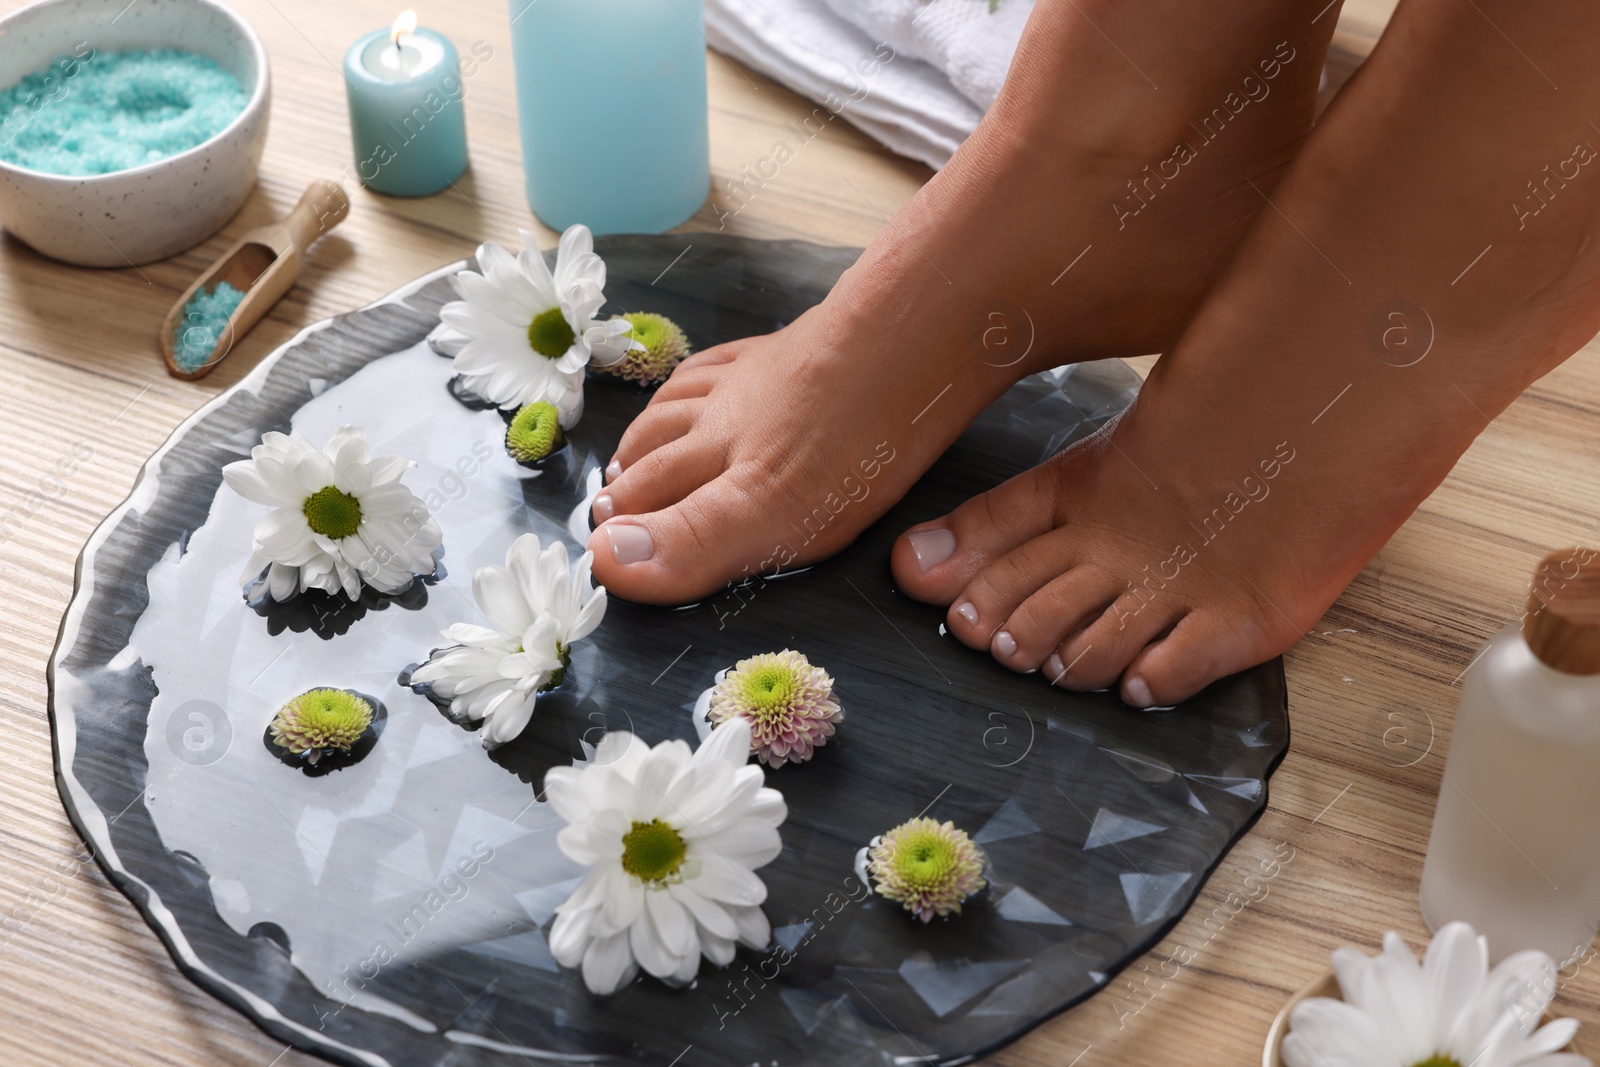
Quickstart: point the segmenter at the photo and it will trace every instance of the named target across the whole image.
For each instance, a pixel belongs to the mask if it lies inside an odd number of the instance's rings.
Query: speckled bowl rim
[[[75,175],[42,171],[16,164],[0,158],[0,173],[9,173],[29,178],[80,183],[91,186],[100,182],[109,182],[163,168],[212,148],[264,109],[270,88],[270,71],[266,49],[257,33],[244,17],[230,7],[215,0],[172,0],[217,11],[240,30],[255,58],[258,73],[246,104],[225,127],[198,144],[179,153],[133,167],[101,174]],[[14,21],[44,8],[71,2],[73,0],[36,0],[0,19],[0,42]]]

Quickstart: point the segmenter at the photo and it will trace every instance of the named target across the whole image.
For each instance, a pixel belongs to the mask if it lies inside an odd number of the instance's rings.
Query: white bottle
[[[1586,950],[1600,926],[1600,552],[1576,548],[1552,553],[1539,564],[1523,621],[1495,634],[1466,673],[1419,891],[1423,917],[1434,931],[1452,920],[1465,920],[1486,937],[1494,962],[1523,949],[1541,949],[1560,965]]]

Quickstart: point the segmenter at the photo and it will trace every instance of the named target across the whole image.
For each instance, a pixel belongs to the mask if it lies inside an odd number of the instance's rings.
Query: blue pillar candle
[[[458,54],[450,41],[433,30],[417,28],[415,14],[407,10],[389,30],[379,29],[358,39],[345,54],[344,69],[357,176],[368,189],[393,196],[416,197],[431,195],[447,187],[465,171],[468,160]]]
[[[509,0],[523,159],[530,207],[547,226],[559,232],[579,222],[598,234],[626,232],[661,233],[689,219],[704,202],[710,186],[707,121],[706,58],[702,0]]]

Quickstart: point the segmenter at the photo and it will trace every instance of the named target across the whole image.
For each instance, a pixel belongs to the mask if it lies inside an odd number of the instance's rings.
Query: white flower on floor
[[[530,233],[522,232],[527,247],[515,256],[491,241],[477,248],[478,272],[463,270],[449,280],[461,299],[445,304],[429,342],[453,359],[468,391],[500,407],[516,408],[543,400],[559,409],[562,427],[570,429],[582,417],[584,370],[593,357],[605,363],[621,359],[631,347],[627,321],[597,319],[597,312],[604,302],[605,264],[593,250],[592,236],[586,226],[574,225],[561,236],[553,274]]]
[[[1386,934],[1383,953],[1373,959],[1350,947],[1335,950],[1333,960],[1343,999],[1311,998],[1293,1010],[1281,1053],[1288,1067],[1589,1067],[1589,1059],[1557,1051],[1567,1046],[1577,1030],[1577,1020],[1560,1019],[1535,1030],[1556,990],[1556,967],[1544,952],[1528,951],[1513,954],[1489,971],[1487,943],[1466,923],[1454,922],[1443,927],[1430,943],[1421,966],[1398,933]]]
[[[759,950],[770,942],[770,923],[761,909],[767,887],[753,871],[775,859],[782,848],[777,828],[788,814],[781,794],[765,785],[761,767],[749,763],[749,724],[736,719],[718,728],[693,752],[679,739],[651,747],[625,731],[606,734],[588,765],[550,769],[544,782],[548,801],[568,824],[556,839],[564,854],[591,869],[585,880],[557,910],[548,941],[554,958],[565,967],[581,966],[585,985],[596,994],[611,994],[632,980],[639,968],[675,986],[693,980],[702,956],[721,966],[733,960],[736,942]]]
[[[265,590],[273,599],[282,601],[310,588],[358,599],[362,582],[387,595],[407,589],[415,575],[435,572],[433,554],[442,542],[442,535],[423,502],[398,480],[412,462],[400,456],[370,457],[364,429],[348,425],[339,429],[320,452],[301,440],[276,432],[266,433],[247,459],[223,467],[225,482],[246,499],[274,507],[256,526],[251,556],[239,580],[252,583],[266,567]]]
[[[450,700],[452,713],[467,720],[484,720],[481,736],[485,747],[494,747],[517,737],[531,719],[538,693],[559,686],[571,661],[571,645],[595,631],[604,616],[607,601],[605,588],[591,585],[592,553],[587,552],[570,568],[566,548],[559,540],[542,551],[538,537],[530,533],[518,537],[508,549],[505,566],[491,565],[478,569],[473,578],[474,597],[492,627],[458,622],[441,632],[451,646],[438,650],[411,674],[413,684],[428,684],[437,696]]]

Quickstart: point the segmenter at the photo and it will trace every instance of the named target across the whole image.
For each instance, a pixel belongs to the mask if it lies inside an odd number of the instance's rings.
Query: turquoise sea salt
[[[243,110],[248,96],[236,78],[209,58],[183,51],[151,50],[65,56],[0,93],[0,159],[44,173],[72,176],[105,174],[146,164],[186,151],[221,131]]]
[[[226,281],[219,281],[211,292],[200,289],[185,307],[184,320],[178,325],[174,348],[174,358],[180,369],[186,372],[197,371],[208,362],[230,316],[243,299],[244,293]]]

